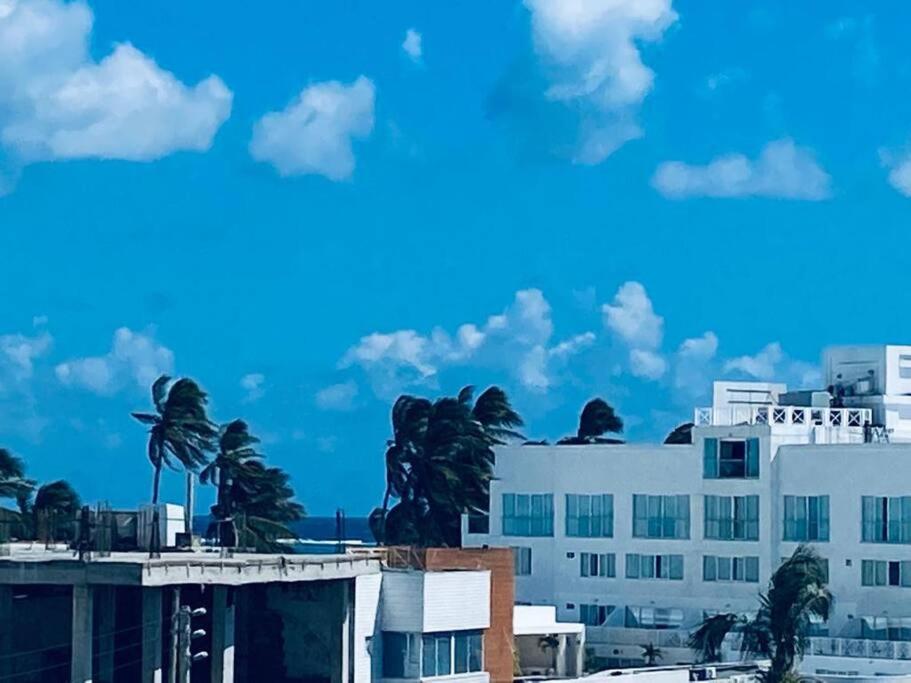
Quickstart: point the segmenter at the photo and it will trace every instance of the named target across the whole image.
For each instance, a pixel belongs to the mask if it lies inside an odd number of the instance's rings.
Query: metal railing
[[[823,637],[812,637],[810,641],[810,647],[807,654],[821,656],[849,657],[854,658],[911,660],[911,641],[896,641]]]
[[[872,410],[864,408],[826,408],[771,405],[767,406],[732,406],[724,408],[696,408],[694,414],[694,422],[696,426],[769,425],[843,427],[862,429],[872,423]]]

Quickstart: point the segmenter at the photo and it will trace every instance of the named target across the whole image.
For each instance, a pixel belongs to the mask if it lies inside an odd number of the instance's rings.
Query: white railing
[[[911,641],[892,641],[865,639],[833,638],[825,637],[812,637],[810,641],[810,646],[806,654],[809,655],[874,659],[888,659],[911,660]]]
[[[695,408],[694,420],[695,426],[707,426],[764,425],[813,426],[862,428],[872,423],[872,410],[863,408],[824,408],[768,405],[770,406],[733,406],[725,408]]]

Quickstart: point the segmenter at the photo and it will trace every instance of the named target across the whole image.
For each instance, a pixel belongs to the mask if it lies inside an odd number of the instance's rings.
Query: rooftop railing
[[[812,637],[810,641],[810,647],[807,654],[821,656],[846,657],[872,659],[888,659],[911,660],[911,641],[897,641],[820,637]]]
[[[769,405],[770,406],[732,406],[724,408],[695,408],[694,420],[695,426],[769,425],[843,427],[862,428],[872,423],[872,410],[864,408],[825,408]]]

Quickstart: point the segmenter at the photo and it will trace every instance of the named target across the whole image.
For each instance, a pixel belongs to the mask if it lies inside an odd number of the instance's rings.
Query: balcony
[[[874,659],[888,659],[911,660],[911,641],[893,641],[866,639],[832,638],[826,637],[812,637],[808,648],[807,655]]]
[[[872,410],[863,408],[824,408],[768,405],[770,406],[733,406],[725,408],[695,408],[694,420],[695,426],[773,425],[798,426],[818,426],[836,428],[848,427],[861,429],[872,423]]]

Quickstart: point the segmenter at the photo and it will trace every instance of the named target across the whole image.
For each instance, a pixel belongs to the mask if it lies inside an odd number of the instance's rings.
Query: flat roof
[[[33,584],[162,586],[192,583],[200,584],[239,585],[278,582],[297,582],[346,579],[361,575],[380,573],[381,561],[375,557],[347,554],[266,554],[238,553],[226,558],[216,551],[163,552],[159,558],[150,558],[147,552],[112,552],[105,557],[93,552],[90,558],[80,560],[72,550],[57,548],[46,549],[40,544],[10,544],[8,555],[0,555],[0,584]]]

